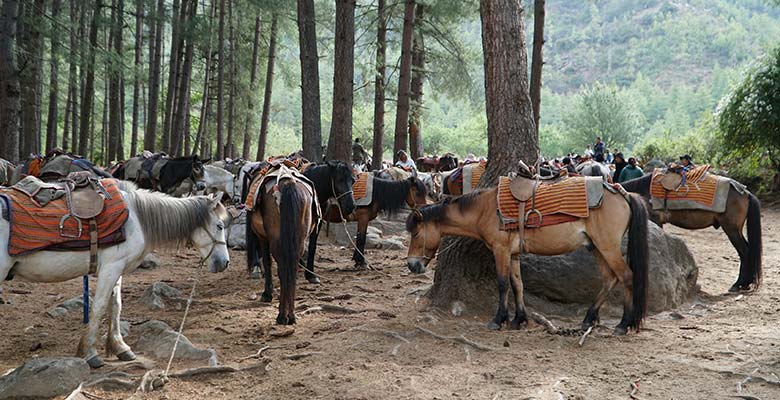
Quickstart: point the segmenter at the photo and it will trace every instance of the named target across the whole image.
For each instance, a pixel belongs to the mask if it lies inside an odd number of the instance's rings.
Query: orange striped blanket
[[[502,223],[501,230],[513,230],[518,228],[520,219],[524,217],[525,213],[534,208],[542,213],[542,220],[540,225],[537,212],[531,212],[525,224],[526,227],[549,226],[572,221],[589,216],[589,211],[586,184],[586,178],[574,177],[568,178],[552,184],[540,184],[536,191],[535,201],[527,200],[522,216],[519,209],[520,202],[514,198],[509,188],[510,178],[503,176],[499,178],[498,193],[498,210],[500,219]]]
[[[654,205],[672,202],[683,204],[683,208],[677,207],[673,208],[678,209],[711,209],[715,202],[716,192],[718,192],[719,178],[717,175],[707,173],[710,167],[708,164],[694,168],[686,173],[686,185],[675,191],[669,191],[664,188],[659,180],[664,174],[664,169],[655,169],[653,173],[650,192],[653,199],[654,209],[658,207]],[[686,208],[684,204],[690,205]]]
[[[370,205],[372,201],[373,181],[373,175],[369,172],[360,172],[352,187],[354,200],[357,206],[366,206]]]
[[[15,256],[42,250],[68,251],[89,249],[89,220],[82,220],[83,231],[80,237],[76,238],[61,236],[59,226],[61,218],[68,213],[68,208],[64,197],[50,202],[44,207],[40,207],[31,197],[11,187],[0,190],[0,195],[9,200],[2,205],[10,205],[11,210],[10,217],[11,226],[8,250],[9,255]],[[101,183],[111,197],[104,199],[104,209],[97,217],[99,247],[107,247],[123,242],[125,238],[123,227],[129,215],[129,211],[114,179],[101,179]],[[63,231],[69,235],[78,235],[78,224],[75,219],[70,218],[65,221]]]

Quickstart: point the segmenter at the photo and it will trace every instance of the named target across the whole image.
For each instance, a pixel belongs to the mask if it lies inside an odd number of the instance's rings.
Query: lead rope
[[[363,252],[358,248],[357,244],[353,241],[352,237],[347,228],[347,223],[340,204],[339,199],[344,196],[348,194],[352,194],[354,192],[351,190],[348,192],[343,193],[340,195],[336,196],[336,205],[339,212],[342,225],[349,240],[353,248],[363,259],[366,263],[367,268],[373,271],[380,272],[369,263],[367,258]],[[331,182],[332,190],[334,195],[336,194],[334,181],[332,179]]]

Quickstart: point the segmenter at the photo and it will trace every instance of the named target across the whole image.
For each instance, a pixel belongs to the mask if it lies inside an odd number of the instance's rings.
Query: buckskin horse
[[[556,255],[571,252],[582,246],[589,248],[596,259],[603,282],[603,287],[588,310],[582,324],[584,330],[597,323],[599,310],[611,289],[619,282],[624,286],[624,310],[622,318],[614,331],[615,336],[625,334],[630,329],[638,330],[645,315],[648,266],[647,211],[640,197],[632,194],[622,195],[604,190],[601,207],[590,210],[587,218],[578,218],[570,222],[524,230],[524,239],[521,243],[519,231],[501,230],[498,212],[497,188],[479,190],[460,197],[447,198],[441,203],[425,206],[414,211],[407,217],[406,228],[411,235],[407,261],[408,268],[415,273],[422,273],[429,262],[436,256],[442,237],[446,235],[464,236],[482,240],[494,255],[499,289],[499,305],[496,315],[488,325],[489,329],[500,329],[508,319],[508,289],[510,282],[515,298],[515,316],[510,325],[514,330],[523,327],[527,321],[523,297],[523,288],[520,273],[520,253],[525,252],[543,255]],[[621,254],[621,240],[628,231],[628,265]]]
[[[353,253],[353,259],[357,267],[366,267],[367,263],[364,257],[368,224],[377,217],[379,213],[383,211],[390,215],[395,215],[405,205],[413,209],[418,206],[427,204],[427,191],[425,186],[419,179],[412,177],[399,181],[382,179],[374,176],[371,202],[367,205],[357,206],[353,213],[347,213],[345,209],[340,210],[336,207],[330,207],[324,215],[325,221],[333,223],[340,223],[344,221],[357,221],[356,248]],[[313,242],[316,247],[316,234],[310,240],[310,253]],[[310,258],[309,262],[313,262],[313,258]]]
[[[108,310],[108,324],[107,351],[117,355],[120,360],[129,361],[136,357],[129,346],[125,343],[120,332],[120,325],[122,276],[133,271],[153,248],[171,248],[181,244],[194,243],[203,262],[208,262],[209,272],[221,272],[227,268],[229,261],[224,229],[227,212],[219,202],[218,196],[200,196],[181,199],[169,197],[165,194],[139,190],[131,183],[119,181],[118,186],[127,208],[127,219],[123,226],[125,241],[98,249],[97,285],[88,325],[78,345],[78,355],[84,358],[92,368],[98,368],[104,364],[97,350],[98,333],[104,313]],[[82,249],[63,251],[50,251],[45,249],[17,255],[9,255],[9,245],[12,226],[7,220],[0,218],[0,283],[10,276],[34,282],[61,282],[85,276],[89,269],[86,260],[90,259],[90,251]],[[0,211],[6,207],[6,203],[0,199]]]
[[[741,194],[730,184],[724,212],[720,213],[704,210],[653,210],[650,206],[652,174],[646,174],[642,177],[620,183],[626,190],[641,195],[651,211],[651,220],[660,226],[667,222],[679,227],[693,230],[711,227],[717,229],[721,227],[738,253],[740,260],[739,274],[735,283],[730,287],[729,292],[736,292],[759,287],[762,279],[762,239],[760,209],[760,203],[756,196],[746,190]],[[747,239],[743,234],[743,228],[747,224]]]
[[[272,301],[273,285],[271,273],[271,256],[276,260],[280,285],[280,295],[279,312],[275,323],[282,325],[295,324],[294,304],[298,262],[304,250],[306,237],[313,231],[314,220],[319,213],[313,190],[310,184],[283,166],[277,171],[280,175],[277,182],[265,182],[269,176],[258,175],[252,181],[258,181],[259,191],[257,195],[251,194],[247,199],[247,243],[251,238],[258,246],[262,261],[265,280],[264,290],[261,296],[261,301],[268,302]],[[256,261],[256,253],[247,248],[247,261],[249,266]],[[266,190],[266,185],[272,185],[271,193]],[[270,176],[271,181],[278,177]]]

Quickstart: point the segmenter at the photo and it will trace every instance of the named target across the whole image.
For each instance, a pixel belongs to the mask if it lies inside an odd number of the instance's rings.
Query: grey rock
[[[64,316],[68,314],[68,310],[62,307],[58,306],[57,306],[50,309],[46,312],[48,316],[52,317],[53,318],[59,318]]]
[[[138,268],[150,270],[148,269],[154,269],[158,268],[161,264],[161,262],[159,258],[154,254],[149,253],[151,254],[147,254],[142,262],[139,266],[140,267]]]
[[[54,318],[58,318],[62,317],[66,315],[70,312],[81,312],[83,309],[83,295],[69,299],[54,307],[50,309],[46,312],[50,317]]]
[[[133,347],[136,350],[154,358],[163,359],[167,360],[170,356],[178,333],[171,329],[168,325],[161,321],[151,320],[142,324],[137,328],[139,331],[139,338]],[[176,350],[175,359],[198,360],[206,361],[208,365],[213,366],[217,364],[217,353],[212,349],[204,349],[198,348],[185,336],[181,334]]]
[[[0,377],[0,400],[11,399],[45,399],[69,394],[78,387],[80,383],[88,379],[90,375],[90,369],[85,360],[71,357],[61,358],[40,358],[29,360],[7,375]]]
[[[330,224],[336,243],[343,246],[352,246],[352,243],[355,241],[357,229],[357,224],[353,222],[346,224],[347,228],[347,232],[346,233],[344,227],[341,223]],[[369,225],[366,234],[366,248],[377,248],[377,245],[381,240],[383,232],[377,227]]]
[[[380,248],[384,249],[395,250],[402,250],[406,248],[406,247],[402,241],[396,238],[386,238],[388,239],[383,239],[380,244]]]
[[[139,300],[143,304],[152,310],[160,310],[166,308],[165,299],[179,298],[182,294],[180,290],[172,287],[162,282],[155,282],[147,288]]]
[[[409,213],[401,213],[403,220],[390,220],[383,218],[378,218],[371,222],[371,224],[377,227],[382,231],[384,235],[389,236],[403,236],[407,234],[405,227],[405,220]]]
[[[235,218],[233,220],[227,231],[227,240],[229,248],[240,249],[245,249],[246,243],[246,211],[242,210],[240,214]]]
[[[463,302],[459,301],[454,301],[451,307],[451,311],[452,315],[458,317],[462,315],[466,308],[465,304]]]

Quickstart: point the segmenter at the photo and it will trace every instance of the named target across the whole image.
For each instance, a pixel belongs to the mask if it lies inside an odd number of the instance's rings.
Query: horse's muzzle
[[[412,273],[421,274],[425,272],[426,270],[424,263],[418,258],[416,257],[407,257],[407,265],[409,269]]]
[[[201,191],[205,190],[206,187],[205,182],[201,181],[197,181],[199,182],[196,182],[196,191]]]
[[[217,273],[222,272],[228,268],[229,264],[229,259],[219,259],[213,258],[210,263],[209,268],[209,272],[213,273]]]

